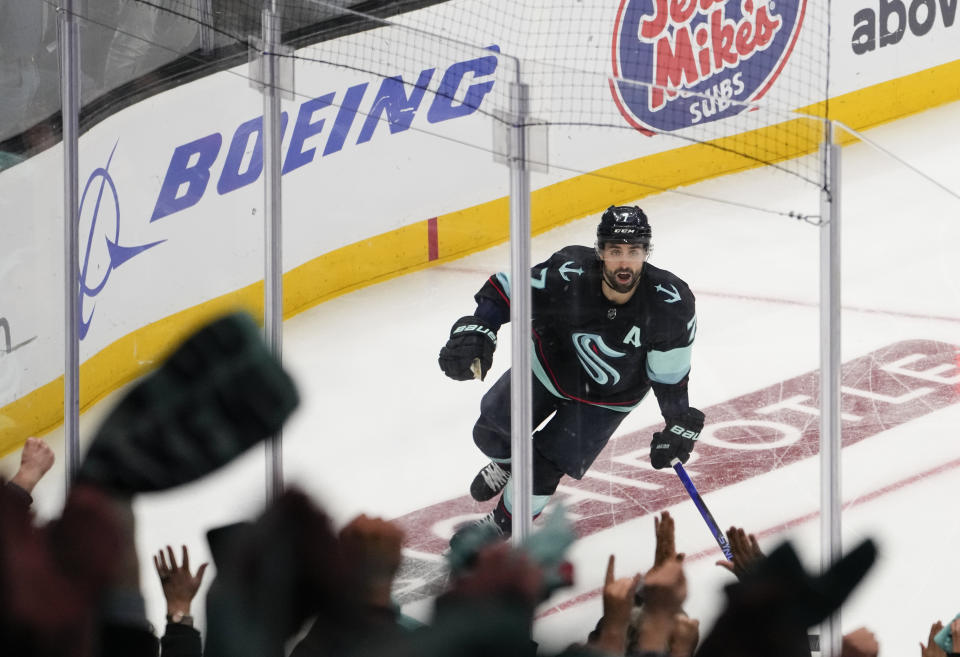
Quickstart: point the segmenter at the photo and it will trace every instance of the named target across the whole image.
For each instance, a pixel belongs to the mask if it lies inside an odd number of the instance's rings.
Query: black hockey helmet
[[[609,242],[629,244],[640,244],[649,250],[652,233],[647,217],[641,208],[634,206],[610,206],[603,214],[597,229],[597,239],[596,246],[598,250],[602,250],[604,245]]]

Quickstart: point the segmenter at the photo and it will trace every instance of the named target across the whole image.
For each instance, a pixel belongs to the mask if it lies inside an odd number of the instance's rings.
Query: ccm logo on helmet
[[[803,21],[807,0],[691,0],[684,2],[669,0],[621,0],[613,32],[613,77],[610,86],[615,102],[626,121],[645,134],[674,131],[736,115],[765,94],[781,72],[795,44]]]

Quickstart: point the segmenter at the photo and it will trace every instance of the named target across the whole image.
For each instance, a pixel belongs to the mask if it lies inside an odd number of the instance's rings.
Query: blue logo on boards
[[[352,86],[341,93],[331,92],[303,102],[299,107],[282,165],[282,175],[312,163],[314,159],[338,153],[345,147],[352,127],[359,126],[354,146],[370,142],[376,132],[386,125],[391,135],[409,130],[422,105],[426,107],[426,122],[434,124],[474,114],[493,88],[498,61],[499,46],[488,47],[491,54],[452,64],[440,75],[435,67],[422,70],[411,85],[399,75],[382,78],[372,97],[367,91],[373,88],[368,81]],[[202,199],[216,173],[214,169],[225,143],[224,136],[219,131],[176,147],[171,158],[150,220],[154,221],[194,206]],[[226,155],[216,183],[217,194],[224,195],[256,182],[263,173],[263,116],[250,119],[236,128],[226,147]],[[439,74],[439,83],[432,97],[427,96],[428,87]],[[289,116],[283,112],[280,131],[285,135]]]
[[[80,314],[79,336],[81,340],[85,338],[89,330],[95,310],[95,299],[105,288],[112,272],[135,256],[165,241],[159,241],[137,246],[125,246],[120,244],[121,213],[118,192],[109,171],[110,164],[116,148],[116,143],[105,166],[94,170],[88,178],[80,202],[78,231],[81,251],[79,296]]]
[[[400,75],[381,78],[378,86],[365,81],[341,92],[333,92],[302,102],[293,121],[283,112],[280,131],[285,135],[289,122],[293,125],[282,166],[283,175],[345,148],[352,128],[356,126],[355,146],[370,142],[376,131],[398,134],[411,128],[415,116],[423,114],[430,125],[475,114],[493,89],[498,62],[499,46],[488,47],[489,54],[454,63],[440,73],[435,66],[421,71],[413,83],[405,82]],[[219,131],[175,147],[149,221],[155,221],[195,205],[202,199],[213,179],[218,195],[224,195],[256,182],[263,173],[263,118],[255,117],[240,124],[227,142]],[[116,144],[105,166],[92,171],[81,197],[79,226],[81,261],[79,297],[81,310],[80,338],[87,336],[95,310],[96,299],[105,289],[113,271],[137,255],[166,240],[131,247],[120,243],[121,216],[119,194],[109,171]],[[432,81],[438,80],[433,96],[426,94]],[[215,167],[223,151],[225,155],[218,175]]]
[[[621,0],[613,33],[611,92],[620,111],[628,123],[646,134],[675,131],[739,114],[766,93],[779,75],[791,53],[801,28],[807,0]]]

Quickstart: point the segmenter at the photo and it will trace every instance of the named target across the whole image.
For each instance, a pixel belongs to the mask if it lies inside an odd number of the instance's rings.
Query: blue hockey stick
[[[679,459],[675,458],[671,464],[688,493],[727,559],[733,561],[733,554],[726,537],[717,524],[702,498],[683,466]]]

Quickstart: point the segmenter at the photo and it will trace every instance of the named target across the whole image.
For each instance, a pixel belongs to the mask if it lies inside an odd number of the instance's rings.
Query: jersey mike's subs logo
[[[806,7],[806,0],[621,0],[613,33],[611,90],[620,112],[631,125],[648,134],[673,131],[733,116],[747,109],[746,104],[761,98],[777,78],[790,55],[800,30]]]

